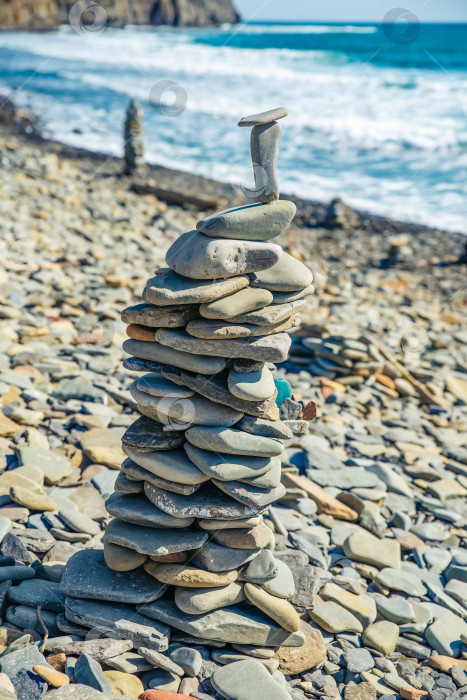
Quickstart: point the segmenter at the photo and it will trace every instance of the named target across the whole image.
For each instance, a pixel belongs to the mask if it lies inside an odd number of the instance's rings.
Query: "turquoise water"
[[[144,106],[147,160],[215,177],[234,183],[251,184],[247,130],[235,128],[237,120],[245,114],[283,104],[290,108],[290,116],[284,121],[279,173],[283,190],[309,198],[326,200],[338,195],[355,206],[409,221],[416,221],[454,230],[467,231],[467,25],[429,25],[383,28],[379,25],[297,25],[253,24],[205,30],[174,30],[147,28],[107,29],[101,32],[75,31],[70,26],[51,33],[0,33],[0,92],[13,92],[15,100],[41,117],[44,134],[68,143],[118,155],[122,153],[122,124],[129,97],[137,97]],[[162,91],[169,82],[180,87]]]

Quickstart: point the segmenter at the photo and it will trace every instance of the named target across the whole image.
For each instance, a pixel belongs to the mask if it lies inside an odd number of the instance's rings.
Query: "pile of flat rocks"
[[[106,507],[112,519],[103,537],[103,550],[82,550],[71,558],[61,582],[68,622],[129,635],[135,646],[163,652],[168,646],[171,627],[191,639],[266,647],[299,647],[306,642],[299,615],[288,599],[295,594],[294,578],[286,563],[274,557],[274,534],[262,519],[272,503],[286,495],[281,480],[281,455],[297,421],[280,420],[279,403],[291,400],[281,379],[274,379],[275,363],[286,361],[291,341],[288,331],[298,326],[306,296],[312,292],[312,272],[271,241],[287,227],[295,214],[295,204],[278,198],[276,168],[281,128],[276,120],[288,114],[281,108],[242,119],[239,126],[252,126],[251,146],[255,175],[255,203],[214,214],[198,222],[197,229],[181,235],[166,253],[167,268],[157,270],[144,289],[143,303],[124,309],[121,319],[128,324],[124,366],[138,376],[129,389],[141,415],[124,433],[121,445],[126,456]]]

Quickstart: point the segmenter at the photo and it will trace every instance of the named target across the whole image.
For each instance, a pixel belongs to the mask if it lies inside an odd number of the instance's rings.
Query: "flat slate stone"
[[[296,207],[293,202],[285,200],[278,200],[267,204],[257,203],[233,208],[217,212],[199,221],[196,226],[199,231],[209,236],[245,240],[252,240],[267,241],[273,239],[288,227],[296,213]]]
[[[148,498],[159,508],[165,512],[177,517],[217,518],[223,520],[236,520],[258,515],[266,509],[262,506],[247,506],[238,502],[208,483],[204,485],[192,496],[184,496],[162,490],[149,484],[145,484],[145,492]]]
[[[311,284],[304,289],[298,291],[286,292],[273,292],[273,301],[271,302],[273,305],[277,304],[281,304],[293,302],[303,299],[308,296],[312,295],[314,292],[314,286]]]
[[[227,664],[216,669],[210,680],[215,690],[228,700],[248,700],[253,697],[257,700],[290,700],[291,695],[285,687],[279,685],[266,667],[259,661],[253,659],[249,660],[242,660]]]
[[[40,605],[43,610],[48,610],[54,612],[62,612],[64,608],[65,596],[61,591],[58,583],[35,578],[35,579],[25,580],[14,586],[10,587],[7,594],[7,598],[9,602],[16,604],[29,606],[35,608]]]
[[[13,678],[20,670],[32,671],[34,665],[47,665],[46,659],[35,644],[33,644],[24,648],[9,652],[0,658],[0,672],[5,673],[8,677]]]
[[[161,373],[154,372],[145,375],[137,381],[137,387],[139,390],[157,397],[161,397],[168,396],[176,398],[189,398],[193,396],[195,392],[185,387],[182,387],[166,379]]]
[[[198,311],[194,305],[185,305],[166,307],[162,307],[146,303],[141,303],[126,308],[122,311],[121,316],[123,323],[130,324],[139,324],[151,327],[183,327],[191,320],[198,317]]]
[[[267,124],[287,116],[289,112],[286,107],[278,107],[266,111],[243,117],[238,123],[238,127],[252,127]]]
[[[163,425],[144,416],[141,416],[130,426],[126,430],[122,438],[122,443],[139,450],[149,452],[159,450],[170,450],[181,446],[184,441],[184,435],[183,431],[172,431],[168,432],[163,430]]]
[[[270,305],[258,310],[242,313],[228,320],[232,323],[241,323],[258,325],[260,328],[268,327],[274,324],[278,324],[288,319],[304,308],[305,304],[305,300],[299,300],[288,303]]]
[[[256,557],[261,550],[250,550],[234,549],[217,544],[213,542],[206,542],[195,554],[193,561],[194,565],[204,568],[208,571],[217,573],[239,568]]]
[[[207,477],[223,481],[248,479],[257,477],[267,473],[278,463],[280,469],[280,461],[278,458],[258,457],[253,457],[238,455],[231,456],[218,454],[214,452],[200,449],[187,442],[184,446],[190,460],[200,468]]]
[[[188,429],[185,433],[186,439],[193,445],[201,449],[211,451],[218,452],[222,454],[241,455],[260,457],[272,457],[281,455],[284,449],[282,442],[273,438],[252,435],[241,430],[209,427],[195,427]]]
[[[154,420],[160,421],[176,430],[185,429],[192,425],[204,425],[229,427],[235,424],[243,414],[228,405],[220,405],[203,396],[197,394],[188,399],[175,399],[168,397],[155,397],[138,390],[135,382],[130,387],[130,393],[137,403],[139,412]]]
[[[195,338],[184,331],[165,329],[159,329],[156,333],[156,339],[161,344],[186,353],[200,354],[208,356],[217,356],[218,361],[221,357],[233,358],[238,357],[269,362],[284,362],[287,358],[291,342],[290,336],[286,333],[273,334],[266,337],[238,339],[209,340]],[[138,354],[128,348],[129,354]],[[179,366],[176,362],[171,363]],[[125,341],[124,346],[129,342]],[[201,373],[209,374],[205,371]]]
[[[141,484],[141,488],[136,492],[140,492],[144,490],[144,482],[148,482],[163,489],[186,495],[190,495],[196,492],[200,486],[199,484],[189,485],[173,482],[153,474],[134,462],[132,459],[126,458],[122,464],[122,471],[130,479],[136,479],[136,483]],[[115,492],[119,489],[115,488]]]
[[[142,452],[123,444],[123,450],[127,456],[144,469],[164,479],[178,483],[185,484],[200,484],[207,481],[207,477],[189,460],[183,449],[159,452]]]
[[[79,598],[67,597],[65,607],[66,618],[70,621],[82,626],[102,631],[115,633],[124,639],[129,639],[135,642],[135,647],[143,646],[159,651],[165,651],[168,647],[169,626],[158,620],[151,619],[143,613],[144,605],[142,607],[141,614],[137,614],[132,606],[119,603],[99,602]],[[153,578],[153,585],[156,585]]]
[[[273,421],[255,417],[245,414],[236,426],[236,428],[255,435],[262,435],[266,437],[271,437],[281,439],[291,439],[293,436],[292,432],[285,422],[279,420]]]
[[[177,552],[183,552],[201,547],[208,538],[207,533],[185,529],[165,529],[143,528],[114,518],[108,526],[103,538],[104,542],[108,542],[133,549],[143,554],[159,556]]]
[[[160,372],[163,368],[170,367],[163,363],[147,360],[135,357],[128,357],[124,358],[122,364],[123,368],[127,369],[131,371],[142,372]]]
[[[358,531],[350,534],[348,538],[344,540],[344,554],[353,560],[371,564],[380,568],[388,567],[393,568],[400,568],[401,562],[401,555],[400,544],[394,539],[387,538],[382,541],[380,538],[363,531]]]
[[[281,126],[277,122],[273,121],[265,124],[255,125],[252,130],[250,142],[251,148],[251,155],[254,168],[255,189],[252,193],[261,203],[268,203],[279,199],[279,186],[277,178],[277,166],[281,133]]]
[[[279,458],[273,458],[273,462],[268,471],[261,475],[246,478],[236,479],[241,483],[256,487],[263,489],[275,489],[280,485],[282,472],[282,466]]]
[[[174,594],[174,599],[178,609],[190,615],[199,615],[205,613],[224,607],[236,604],[245,601],[245,596],[243,590],[243,585],[237,582],[233,582],[226,586],[215,588],[196,588],[198,589],[180,587],[176,587]]]
[[[374,580],[382,586],[394,590],[402,591],[409,595],[420,597],[426,595],[427,591],[426,587],[416,574],[412,574],[406,571],[402,571],[398,569],[388,568],[383,568],[377,575]]]
[[[229,317],[233,316],[264,307],[271,303],[273,298],[272,293],[267,290],[256,288],[248,287],[231,295],[219,299],[213,302],[201,305],[199,309],[201,316],[208,319],[221,320],[229,319]]]
[[[207,303],[237,291],[248,286],[249,282],[248,277],[244,276],[233,277],[229,279],[213,280],[195,280],[179,275],[171,269],[164,268],[159,270],[158,274],[147,281],[144,296],[146,302],[163,306],[170,305]]]
[[[229,372],[228,381],[228,387],[230,392],[238,398],[247,401],[258,401],[267,400],[276,394],[276,387],[272,373],[265,364],[261,369],[249,373],[238,372],[231,368]]]
[[[301,319],[298,314],[294,314],[285,320],[275,324],[266,325],[260,326],[252,324],[241,323],[235,323],[225,320],[221,321],[200,319],[190,322],[186,327],[186,332],[197,338],[210,340],[237,339],[261,336],[265,336],[297,328],[301,324]]]
[[[175,352],[167,349],[166,345],[159,342],[151,342],[128,339],[123,342],[122,347],[125,353],[141,359],[177,367],[202,374],[214,374],[223,370],[226,363],[221,357],[210,357],[190,354],[190,350],[184,351],[178,350]]]
[[[223,481],[213,480],[213,484],[233,498],[246,506],[253,507],[264,507],[283,497],[286,492],[286,488],[281,484],[272,489],[262,489],[255,486],[237,481]]]
[[[197,520],[199,525],[202,529],[219,531],[220,530],[228,530],[232,529],[236,530],[240,529],[251,528],[261,524],[262,520],[261,516],[256,516],[239,520],[227,520],[207,519],[205,520],[201,519]]]
[[[195,375],[176,368],[163,369],[163,374],[174,382],[179,383],[192,388],[199,394],[214,402],[225,406],[229,406],[237,411],[273,421],[279,417],[279,410],[275,402],[276,392],[269,398],[261,401],[244,400],[234,396],[228,388],[228,384],[223,377],[215,376],[208,378],[203,375]]]
[[[132,549],[107,542],[103,544],[104,559],[108,568],[115,572],[123,572],[134,571],[143,565],[147,559],[147,555],[139,553]]]
[[[173,518],[162,511],[149,501],[143,494],[133,495],[121,495],[114,492],[106,502],[106,507],[110,515],[135,525],[152,528],[173,528],[188,527],[194,520],[190,518]]]
[[[165,592],[165,586],[157,584],[142,568],[126,572],[117,572],[109,569],[104,560],[104,554],[102,550],[83,550],[70,557],[59,587],[63,595],[92,600],[112,601],[118,603],[142,604],[159,598]]]
[[[118,475],[114,485],[115,493],[125,495],[137,494],[143,492],[143,481],[136,481],[127,477],[125,473],[121,472]]]
[[[303,633],[297,632],[290,634],[274,623],[270,618],[258,611],[246,610],[232,606],[205,614],[195,615],[184,613],[179,609],[174,602],[167,600],[161,600],[144,606],[144,615],[163,622],[188,634],[210,640],[230,643],[275,646],[301,646],[305,640]]]
[[[302,290],[311,285],[313,281],[313,276],[311,271],[300,261],[289,254],[284,252],[277,263],[266,270],[252,274],[250,284],[254,287],[259,287],[274,292],[292,292]]]
[[[231,240],[223,238],[212,238],[201,233],[196,229],[179,236],[170,247],[166,255],[166,264],[178,274],[188,278],[198,280],[227,278],[263,270],[274,265],[281,258],[282,248],[276,244],[264,242]]]

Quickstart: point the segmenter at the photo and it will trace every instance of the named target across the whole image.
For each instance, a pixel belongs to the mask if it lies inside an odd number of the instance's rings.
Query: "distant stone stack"
[[[288,331],[298,326],[306,296],[312,292],[312,272],[271,241],[289,225],[295,213],[295,204],[278,198],[276,168],[281,128],[276,120],[287,115],[287,109],[281,108],[242,119],[239,126],[252,126],[251,145],[258,202],[211,215],[197,223],[197,229],[179,236],[166,255],[167,268],[157,270],[144,289],[143,302],[122,311],[130,339],[124,343],[126,369],[145,373],[129,388],[141,415],[123,436],[124,463],[106,507],[113,518],[104,535],[104,552],[82,551],[71,558],[62,581],[68,620],[87,626],[98,626],[133,639],[135,648],[166,649],[170,627],[180,638],[262,646],[301,646],[305,641],[300,619],[289,599],[295,592],[293,576],[286,563],[274,558],[274,534],[261,518],[271,504],[286,494],[280,478],[283,440],[293,437],[286,420],[279,420],[278,380],[274,379],[275,362],[286,361],[291,341]]]
[[[141,173],[145,168],[143,134],[143,111],[141,106],[136,100],[132,99],[129,104],[124,125],[124,170],[125,174],[129,175]]]

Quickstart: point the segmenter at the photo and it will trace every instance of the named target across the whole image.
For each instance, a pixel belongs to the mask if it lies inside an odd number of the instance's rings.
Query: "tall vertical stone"
[[[128,175],[136,174],[144,170],[145,166],[144,155],[143,130],[143,110],[137,100],[132,99],[129,104],[124,125],[124,173]]]

